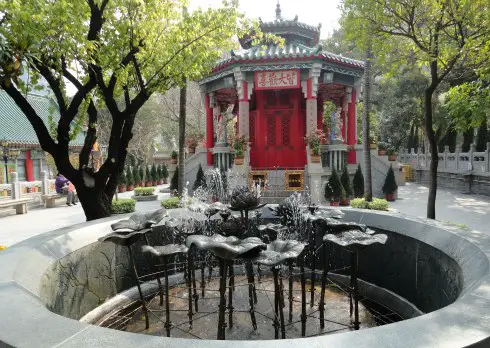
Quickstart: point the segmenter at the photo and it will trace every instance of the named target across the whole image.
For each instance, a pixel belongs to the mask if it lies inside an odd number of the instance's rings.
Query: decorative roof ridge
[[[364,61],[354,59],[337,54],[327,51],[323,51],[323,50],[320,52],[319,53],[326,58],[335,59],[337,59],[343,62],[355,65],[361,66],[363,67],[365,63],[364,62]]]
[[[317,27],[301,22],[298,21],[296,15],[295,19],[291,20],[287,20],[283,19],[266,22],[261,22],[260,24],[261,28],[263,26],[266,28],[272,28],[284,26],[287,27],[287,26],[298,27],[306,29],[320,33],[321,28],[321,24]]]

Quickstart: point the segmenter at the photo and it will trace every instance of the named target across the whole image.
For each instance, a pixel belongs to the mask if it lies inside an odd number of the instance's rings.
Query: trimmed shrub
[[[135,211],[135,207],[136,201],[133,199],[117,199],[119,200],[114,200],[112,201],[111,210],[113,214],[120,214],[131,213]]]
[[[144,171],[143,167],[139,166],[139,170],[140,182],[143,183],[144,181]]]
[[[152,181],[158,181],[159,179],[157,170],[155,166],[155,164],[152,164],[150,172],[151,174]]]
[[[363,197],[364,195],[364,179],[361,168],[360,164],[359,164],[353,179],[353,186],[354,196],[357,197]]]
[[[333,201],[331,202],[339,201],[341,200],[343,187],[342,186],[341,182],[336,170],[334,169],[333,169],[326,186],[325,187],[325,191],[324,195],[327,201]]]
[[[344,166],[341,177],[341,183],[343,188],[344,188],[346,196],[349,197],[353,195],[353,191],[350,178],[349,175],[347,165],[344,165]]]
[[[379,210],[384,211],[388,210],[389,205],[387,201],[384,199],[377,198],[373,198],[372,202],[366,202],[364,198],[357,198],[350,201],[351,207],[354,208],[364,209]]]
[[[199,164],[199,166],[198,171],[196,175],[196,179],[193,186],[193,190],[195,190],[201,187],[204,188],[206,188],[207,187],[206,180],[201,164]]]
[[[161,201],[161,206],[162,206],[167,209],[171,209],[178,208],[180,205],[180,198],[178,197],[174,197]]]
[[[177,167],[171,179],[170,186],[170,190],[178,190],[178,167]]]
[[[117,182],[119,186],[120,185],[126,185],[126,175],[124,171],[124,170],[120,173],[119,173]]]
[[[171,158],[173,159],[177,159],[178,155],[177,151],[173,150],[171,154]]]
[[[135,196],[149,196],[154,194],[155,188],[156,187],[138,187],[140,188],[135,188],[134,191]]]
[[[158,166],[157,164],[156,171],[157,169],[158,180],[162,180],[164,179],[163,175],[162,166],[160,163]]]
[[[391,194],[395,193],[398,187],[395,178],[394,172],[392,167],[390,164],[390,167],[387,173],[384,184],[382,190],[385,195],[387,194]]]

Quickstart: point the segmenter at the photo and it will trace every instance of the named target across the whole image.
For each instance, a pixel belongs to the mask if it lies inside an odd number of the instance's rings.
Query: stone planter
[[[188,153],[191,154],[195,154],[195,152],[196,148],[194,147],[189,147],[188,149]]]
[[[234,161],[235,165],[243,165],[244,163],[244,158],[242,157],[235,157]]]
[[[129,185],[128,187],[127,185],[127,191],[132,191],[134,189],[133,185]]]
[[[126,186],[124,185],[119,185],[118,188],[118,193],[121,193],[126,192]]]
[[[397,155],[388,155],[388,160],[391,161],[396,161],[397,157]]]
[[[350,206],[350,199],[348,198],[344,198],[346,199],[342,199],[340,202],[340,206]]]
[[[340,206],[340,202],[338,201],[333,201],[329,202],[330,206],[338,206],[336,207]]]
[[[373,143],[372,142],[369,146],[370,149],[373,150],[377,149],[377,144]]]
[[[383,156],[386,155],[386,150],[382,149],[378,149],[378,154],[379,156]]]
[[[133,199],[137,201],[153,201],[157,200],[158,196],[158,195],[153,194],[151,195],[142,196],[137,196],[135,195],[131,197]]]
[[[151,181],[147,181],[145,184],[146,187],[152,187],[153,186],[153,182]]]
[[[171,158],[171,164],[177,164],[177,158]]]
[[[160,183],[157,181],[153,181],[153,182],[152,186],[156,186]]]

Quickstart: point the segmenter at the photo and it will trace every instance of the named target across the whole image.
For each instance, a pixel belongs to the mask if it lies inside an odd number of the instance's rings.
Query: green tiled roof
[[[236,51],[232,51],[230,57],[219,62],[214,70],[218,70],[233,63],[243,61],[256,61],[277,59],[298,58],[316,58],[343,65],[347,65],[356,68],[363,68],[364,64],[363,62],[348,58],[325,51],[322,51],[321,45],[310,47],[297,43],[291,43],[285,45],[281,48],[276,45],[270,45],[265,47],[261,45],[254,46],[249,49],[243,49]]]
[[[20,145],[38,145],[39,143],[37,136],[32,126],[25,115],[5,91],[0,90],[0,139],[5,140]],[[59,108],[55,101],[51,98],[46,96],[34,94],[28,94],[27,99],[37,113],[49,129],[48,117],[52,112],[53,120],[57,123],[60,117]],[[70,142],[70,146],[82,146],[84,142],[84,135],[78,134],[77,138]]]

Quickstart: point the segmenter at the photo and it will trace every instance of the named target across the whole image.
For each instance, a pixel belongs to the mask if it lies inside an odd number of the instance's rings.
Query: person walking
[[[69,206],[78,204],[76,202],[76,191],[74,190],[74,186],[69,181],[69,180],[64,177],[61,173],[57,173],[57,178],[56,176],[55,184],[56,192],[59,194],[67,195],[67,199],[66,204]]]

